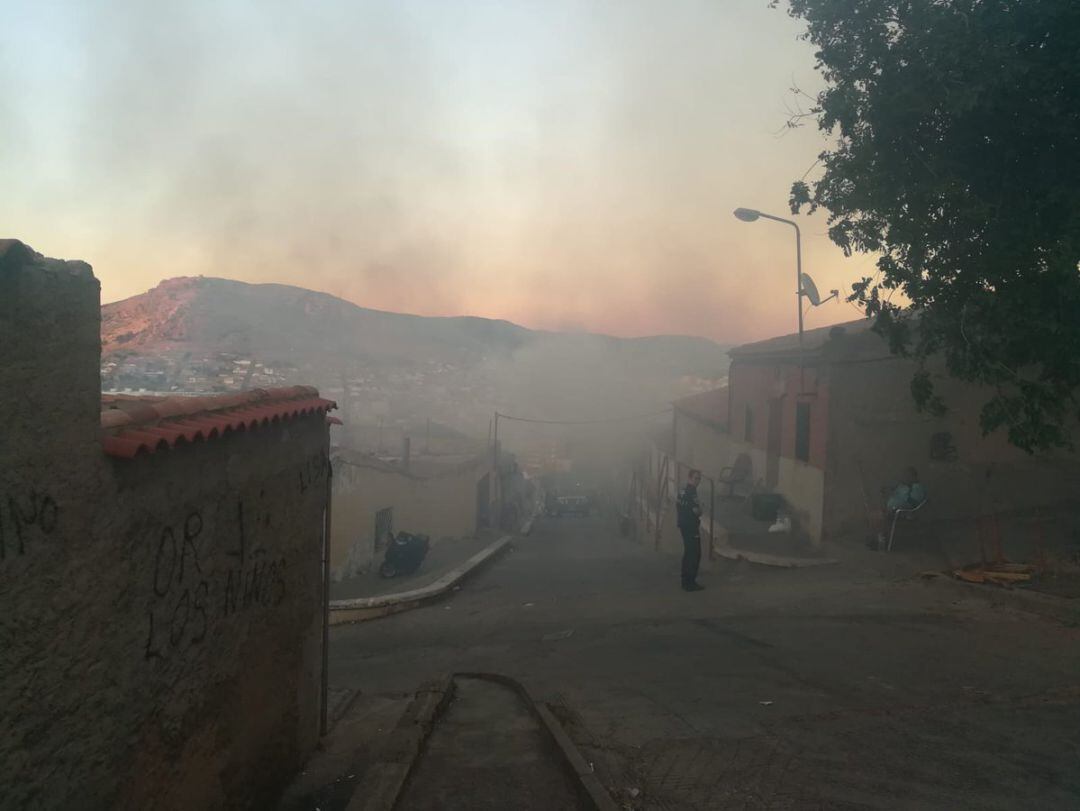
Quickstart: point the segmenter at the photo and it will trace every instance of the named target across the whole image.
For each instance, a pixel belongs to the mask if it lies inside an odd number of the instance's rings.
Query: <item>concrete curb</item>
[[[782,556],[745,550],[727,546],[716,545],[712,547],[714,554],[720,557],[730,560],[745,560],[752,563],[769,566],[785,568],[806,568],[837,564],[838,560],[830,558],[811,558]]]
[[[502,552],[511,544],[514,536],[508,535],[500,538],[461,564],[426,586],[406,591],[372,597],[335,600],[330,601],[330,625],[334,625],[371,620],[414,608],[445,595],[458,583]]]
[[[354,793],[344,811],[393,811],[433,729],[454,696],[456,678],[480,679],[495,682],[512,690],[520,697],[548,735],[569,770],[581,797],[594,811],[620,811],[618,807],[604,788],[556,718],[546,706],[537,703],[522,683],[501,674],[460,671],[439,682],[422,687],[403,713],[377,761],[370,766],[356,789],[363,789],[362,794]]]
[[[354,792],[344,811],[392,811],[398,801],[407,779],[438,719],[452,700],[454,692],[453,676],[436,683],[426,685],[419,690],[406,708],[382,750],[378,759],[369,766],[357,788],[363,788],[363,794]]]
[[[620,811],[618,807],[557,719],[548,707],[535,701],[531,694],[521,682],[501,674],[478,672],[459,672],[452,678],[470,678],[491,681],[502,685],[514,691],[522,700],[543,728],[559,753],[577,788],[581,799],[596,811]]]
[[[331,703],[328,709],[328,723],[327,736],[331,733],[336,725],[350,710],[360,696],[362,692],[358,689],[337,690],[339,694],[344,692],[344,696]],[[326,735],[321,737],[325,739]]]
[[[958,579],[947,573],[942,573],[932,578],[921,577],[936,583],[943,583],[966,596],[978,597],[994,605],[1004,605],[1072,625],[1080,624],[1080,599],[1071,599],[1018,588],[1008,588],[986,584],[971,583]]]
[[[522,525],[519,534],[523,536],[528,536],[531,532],[535,522],[542,514],[542,508],[538,507],[533,513]]]

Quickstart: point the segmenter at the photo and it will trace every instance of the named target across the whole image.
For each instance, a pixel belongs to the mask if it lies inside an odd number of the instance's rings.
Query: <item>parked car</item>
[[[558,486],[548,490],[546,504],[546,511],[549,516],[556,517],[571,515],[588,516],[593,509],[594,501],[592,494],[578,483],[575,482]]]

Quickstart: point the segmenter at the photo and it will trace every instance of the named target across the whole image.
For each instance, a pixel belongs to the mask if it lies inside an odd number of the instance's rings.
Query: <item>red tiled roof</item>
[[[111,456],[126,458],[217,438],[233,432],[247,431],[305,416],[322,415],[336,407],[336,402],[318,397],[317,389],[305,385],[266,390],[258,389],[230,394],[207,396],[139,396],[112,394],[102,394],[101,424],[103,431],[103,449]]]
[[[675,409],[681,413],[685,413],[703,421],[726,427],[728,419],[728,408],[729,404],[728,387],[724,386],[719,388],[682,398],[673,404]]]

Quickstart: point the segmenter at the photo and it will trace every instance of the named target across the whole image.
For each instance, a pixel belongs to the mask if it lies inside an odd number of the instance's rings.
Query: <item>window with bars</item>
[[[375,514],[375,549],[380,550],[386,548],[393,535],[393,507],[378,510]]]

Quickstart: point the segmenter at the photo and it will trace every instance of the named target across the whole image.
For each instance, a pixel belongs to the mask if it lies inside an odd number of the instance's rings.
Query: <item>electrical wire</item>
[[[496,412],[496,418],[503,420],[508,420],[533,424],[558,425],[591,425],[618,422],[622,422],[652,418],[673,412],[673,408],[669,407],[661,411],[645,414],[590,420],[573,421],[569,420],[548,420],[519,417]]]

